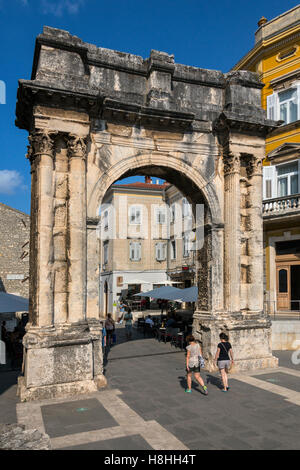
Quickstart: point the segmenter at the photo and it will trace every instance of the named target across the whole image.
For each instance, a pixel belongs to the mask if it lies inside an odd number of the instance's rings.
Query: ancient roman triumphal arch
[[[191,201],[205,203],[205,243],[197,253],[197,273],[199,296],[193,324],[195,334],[202,340],[207,363],[211,368],[219,333],[228,331],[235,350],[236,370],[277,366],[277,360],[272,356],[270,342],[270,322],[263,312],[263,264],[261,196],[265,134],[277,124],[267,119],[261,105],[261,84],[255,74],[240,71],[224,73],[176,64],[172,55],[152,50],[148,59],[90,45],[64,31],[46,27],[37,39],[31,80],[19,80],[16,126],[29,131],[28,158],[30,162],[32,179],[30,273],[30,319],[24,339],[24,375],[19,382],[19,392],[22,400],[93,391],[107,384],[103,375],[99,302],[99,241],[96,230],[102,198],[111,184],[122,177],[138,173],[162,176],[177,186]]]

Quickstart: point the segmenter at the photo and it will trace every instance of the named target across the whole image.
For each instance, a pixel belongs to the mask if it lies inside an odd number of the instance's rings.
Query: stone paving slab
[[[108,428],[118,426],[118,424],[115,420],[99,402],[97,399],[89,399],[50,405],[42,406],[41,409],[46,432],[51,438],[75,433],[92,431],[92,430]]]
[[[152,447],[139,435],[133,435],[131,436],[118,438],[116,439],[109,439],[105,441],[98,441],[81,445],[62,448],[61,450],[98,450],[107,451],[130,450],[137,450],[135,449],[144,450],[152,450]]]
[[[281,386],[282,386],[294,391],[299,392],[299,377],[289,375],[287,378],[287,374],[282,372],[278,372],[276,373],[262,374],[258,375],[254,375],[252,376],[260,380],[261,380]]]

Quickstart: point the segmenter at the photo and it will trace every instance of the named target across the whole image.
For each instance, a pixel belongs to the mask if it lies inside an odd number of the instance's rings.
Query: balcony
[[[263,217],[266,218],[282,216],[292,215],[296,215],[300,214],[300,193],[287,196],[264,200],[263,203]]]

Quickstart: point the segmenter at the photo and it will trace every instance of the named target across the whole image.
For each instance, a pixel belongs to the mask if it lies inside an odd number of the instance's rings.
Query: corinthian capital
[[[227,176],[227,175],[240,172],[240,156],[237,154],[229,154],[224,156],[223,160],[224,166],[224,175]]]
[[[86,142],[84,138],[74,135],[69,135],[67,142],[68,148],[68,153],[69,157],[74,157],[85,158],[86,156]]]
[[[252,155],[247,155],[244,157],[246,162],[246,169],[248,178],[250,178],[253,176],[258,176],[262,175],[262,159],[257,157],[256,156],[251,154]]]
[[[57,134],[46,130],[37,130],[31,134],[28,138],[30,144],[28,148],[27,158],[29,158],[31,162],[36,156],[41,155],[48,155],[53,157],[54,151],[54,141],[53,137]]]

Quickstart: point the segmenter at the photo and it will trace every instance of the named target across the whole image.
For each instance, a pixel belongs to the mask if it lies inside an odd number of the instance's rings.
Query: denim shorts
[[[218,361],[218,367],[220,370],[225,368],[228,369],[230,368],[231,361],[229,360],[220,360],[222,361]]]

